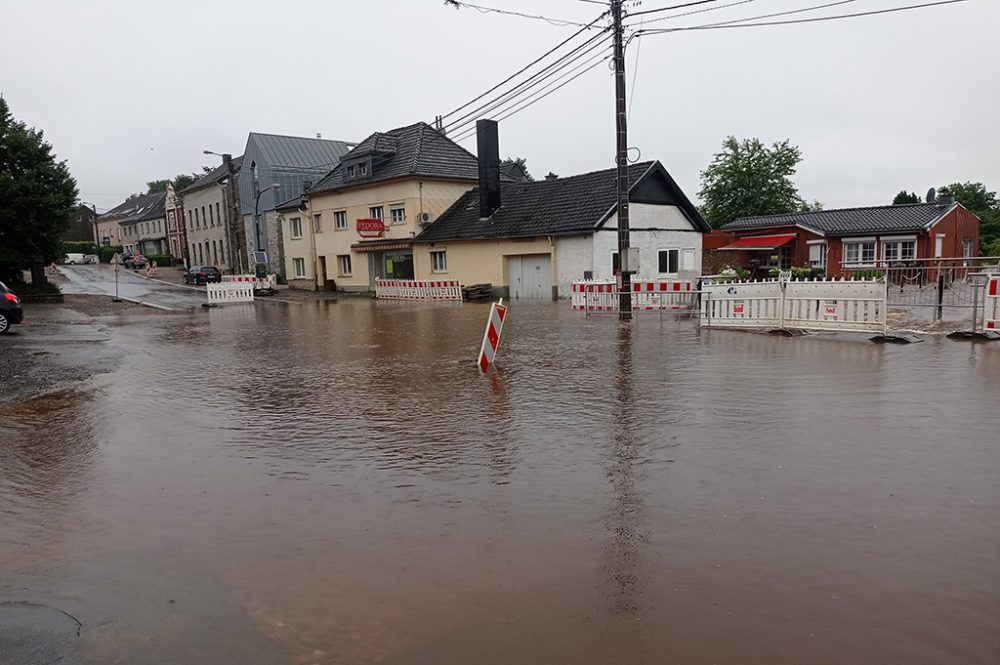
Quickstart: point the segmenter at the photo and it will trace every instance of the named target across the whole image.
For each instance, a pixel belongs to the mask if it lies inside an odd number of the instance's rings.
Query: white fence
[[[455,280],[390,280],[376,279],[375,287],[376,293],[376,298],[391,300],[445,301],[463,301],[462,287],[459,281]]]
[[[206,284],[209,305],[250,302],[254,302],[254,284],[246,282],[225,281],[221,283],[210,283]]]
[[[633,311],[674,310],[692,309],[696,305],[698,293],[690,281],[676,280],[635,280],[631,286]],[[576,281],[571,286],[571,297],[572,309],[593,312],[617,312],[619,308],[619,292],[616,280]]]
[[[790,329],[887,333],[887,283],[883,280],[852,280],[782,281],[738,282],[702,285],[701,327],[720,328],[767,329]]]

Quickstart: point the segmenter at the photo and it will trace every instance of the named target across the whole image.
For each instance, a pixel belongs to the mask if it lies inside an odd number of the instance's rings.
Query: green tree
[[[894,198],[892,202],[893,205],[910,204],[921,203],[921,197],[915,193],[910,193],[905,190],[901,190]]]
[[[526,160],[520,157],[514,158],[508,157],[501,162],[501,168],[505,170],[514,166],[522,172],[525,180],[533,183],[534,179],[528,171],[526,165]]]
[[[964,183],[953,183],[945,187],[939,188],[939,192],[947,190],[960,204],[981,219],[980,230],[980,255],[985,256],[1000,256],[1000,202],[995,191],[988,190],[982,182],[966,182]]]
[[[198,176],[189,174],[179,174],[172,179],[164,179],[147,182],[147,194],[151,194],[165,191],[169,185],[173,186],[175,192],[179,192],[194,183]]]
[[[12,281],[24,269],[30,267],[34,284],[46,284],[44,265],[60,256],[62,239],[70,227],[78,194],[77,186],[64,161],[57,161],[50,144],[44,141],[43,132],[14,119],[6,101],[0,96],[0,274]]]
[[[730,135],[723,143],[722,151],[715,155],[712,162],[701,174],[701,188],[699,195],[703,202],[701,209],[703,215],[712,226],[717,228],[740,217],[797,212],[807,206],[791,179],[802,158],[799,149],[786,140],[767,146],[756,138],[740,141]]]

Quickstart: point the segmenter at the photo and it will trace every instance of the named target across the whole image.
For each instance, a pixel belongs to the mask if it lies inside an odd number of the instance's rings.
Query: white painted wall
[[[677,207],[646,204],[631,204],[630,209],[630,245],[640,250],[640,268],[637,277],[641,279],[681,279],[695,281],[701,276],[702,236]],[[617,216],[612,216],[602,229],[589,236],[558,239],[556,243],[560,297],[570,297],[572,281],[582,280],[584,271],[592,269],[594,279],[610,279],[614,277],[612,270],[612,254],[617,251]],[[662,274],[658,272],[658,251],[678,248],[680,264],[678,274]]]

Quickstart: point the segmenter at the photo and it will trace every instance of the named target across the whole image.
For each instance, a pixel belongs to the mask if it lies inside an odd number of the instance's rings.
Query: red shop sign
[[[360,236],[368,238],[377,237],[383,237],[385,230],[385,225],[382,219],[358,219],[356,223],[357,232]]]

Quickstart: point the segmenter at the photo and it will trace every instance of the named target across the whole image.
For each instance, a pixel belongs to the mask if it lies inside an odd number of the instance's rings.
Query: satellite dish
[[[931,187],[928,191],[926,197],[926,203],[930,203],[935,201],[937,197],[935,188]]]

